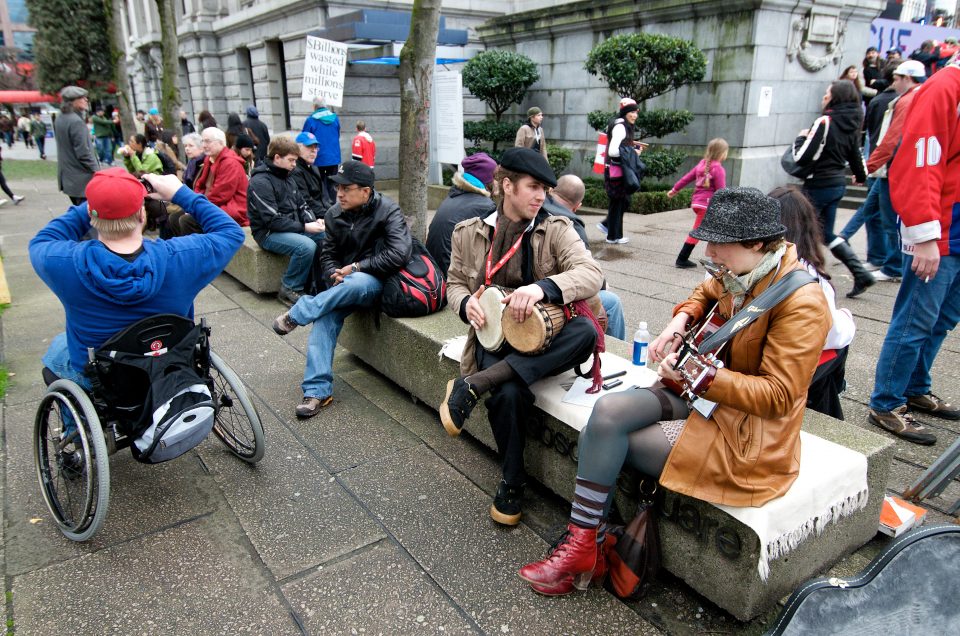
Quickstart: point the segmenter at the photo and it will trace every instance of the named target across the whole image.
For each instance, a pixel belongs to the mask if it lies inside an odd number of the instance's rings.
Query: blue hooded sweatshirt
[[[325,107],[318,109],[306,119],[302,131],[314,133],[318,141],[318,153],[314,162],[314,166],[332,166],[339,165],[341,161],[340,136],[340,123],[337,115]]]
[[[204,197],[182,186],[171,200],[194,217],[202,226],[204,233],[164,240],[143,240],[143,250],[132,263],[108,249],[100,240],[80,241],[91,226],[86,202],[72,207],[62,216],[53,220],[30,241],[29,250],[31,262],[38,275],[59,298],[66,313],[66,333],[71,365],[78,372],[83,370],[87,362],[87,347],[98,348],[115,333],[141,319],[156,314],[168,312],[193,319],[193,301],[198,292],[220,273],[244,241],[244,233],[234,220]]]

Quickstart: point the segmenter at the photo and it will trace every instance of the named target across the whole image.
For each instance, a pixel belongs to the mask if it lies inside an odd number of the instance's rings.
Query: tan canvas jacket
[[[564,303],[592,299],[601,289],[603,278],[602,270],[590,254],[567,218],[555,216],[545,216],[535,225],[530,242],[534,254],[533,263],[535,281],[550,278],[561,290]],[[491,235],[496,223],[497,212],[485,218],[474,218],[459,223],[454,230],[452,241],[451,263],[448,271],[447,288],[449,307],[459,317],[461,304],[484,283],[486,256],[491,244]],[[466,376],[477,371],[475,355],[476,341],[475,332],[471,327],[461,360],[461,373]]]

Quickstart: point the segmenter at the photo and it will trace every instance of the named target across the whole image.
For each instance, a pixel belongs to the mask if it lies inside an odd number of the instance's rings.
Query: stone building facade
[[[209,110],[223,127],[230,112],[243,113],[248,105],[255,105],[272,133],[301,129],[304,120],[312,111],[312,104],[301,100],[305,35],[322,30],[331,19],[362,9],[409,10],[413,2],[328,2],[313,0],[176,0],[179,46],[180,88],[184,108],[193,121],[201,110]],[[356,120],[363,119],[378,146],[377,178],[397,178],[397,150],[399,134],[399,92],[397,67],[386,65],[347,65],[343,108],[336,109],[341,120],[341,153],[348,158]],[[159,105],[161,64],[159,20],[154,0],[127,0],[125,20],[128,61],[135,107],[144,110]],[[471,0],[446,0],[442,9],[448,29],[468,29],[475,49],[480,47],[475,28],[503,11],[490,11],[490,4]],[[483,104],[468,97],[464,113],[481,116]],[[373,46],[368,42],[352,45],[359,51]]]
[[[619,98],[582,68],[589,48],[613,34],[632,31],[663,33],[693,40],[708,56],[705,80],[656,99],[648,107],[689,108],[697,117],[687,130],[655,142],[688,150],[693,164],[711,137],[725,137],[731,146],[727,183],[769,187],[784,180],[776,160],[800,129],[811,124],[825,88],[844,65],[860,63],[872,21],[887,4],[882,0],[623,0],[564,2],[556,0],[517,0],[498,4],[473,0],[445,0],[442,11],[449,28],[468,29],[470,48],[507,48],[529,55],[540,67],[541,78],[515,112],[518,120],[529,105],[541,106],[548,117],[545,124],[550,141],[575,150],[570,171],[588,175],[597,134],[587,126],[586,114],[594,109],[612,110]],[[407,9],[413,2],[331,2],[300,0],[177,0],[181,90],[185,109],[193,117],[205,107],[224,125],[229,112],[242,112],[248,104],[255,104],[271,131],[299,130],[312,105],[300,100],[306,34],[322,30],[330,20],[361,8]],[[399,97],[396,66],[349,65],[347,70],[344,103],[340,110],[343,152],[347,152],[356,118],[363,118],[378,144],[378,178],[395,178],[399,124]],[[136,106],[147,109],[159,100],[159,22],[153,0],[127,0],[128,54]],[[464,112],[467,117],[482,117],[484,105],[466,94]],[[761,94],[769,97],[769,115],[762,112]]]

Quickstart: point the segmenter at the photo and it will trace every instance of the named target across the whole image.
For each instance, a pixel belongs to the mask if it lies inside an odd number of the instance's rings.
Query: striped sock
[[[571,520],[574,524],[586,528],[598,528],[604,516],[604,509],[611,487],[598,484],[578,477],[577,479],[571,513]]]

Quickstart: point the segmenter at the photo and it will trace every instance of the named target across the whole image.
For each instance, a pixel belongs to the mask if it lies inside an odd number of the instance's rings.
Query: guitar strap
[[[739,311],[719,329],[703,341],[697,349],[700,354],[706,354],[717,350],[741,330],[753,322],[799,288],[818,281],[805,270],[798,269],[789,273],[769,287],[749,304]]]

